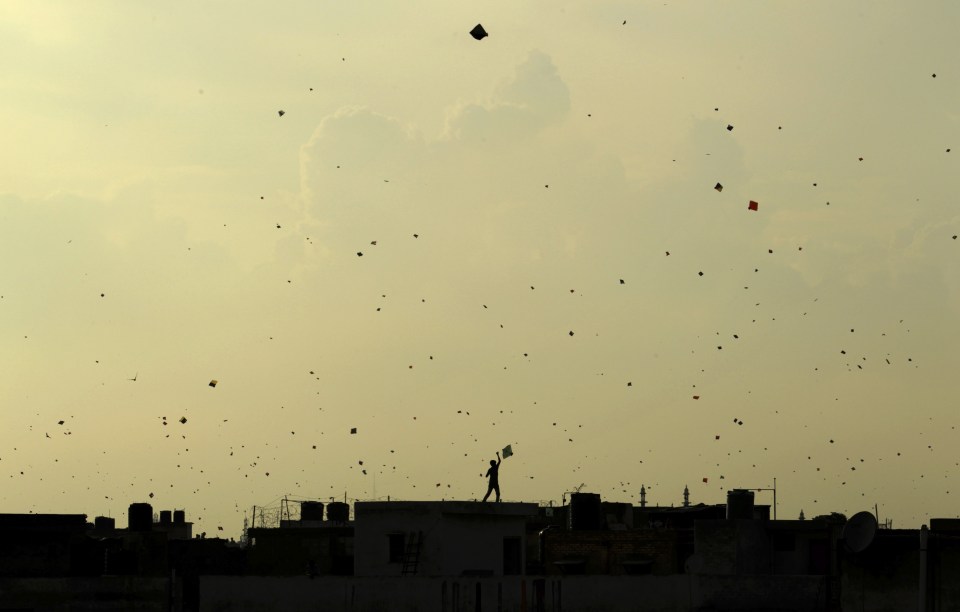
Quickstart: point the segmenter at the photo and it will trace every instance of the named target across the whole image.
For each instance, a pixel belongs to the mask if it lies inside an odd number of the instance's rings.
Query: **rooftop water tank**
[[[174,524],[180,525],[185,524],[185,510],[173,510],[173,520]]]
[[[300,521],[323,521],[323,516],[324,505],[322,502],[314,501],[302,501],[300,505]]]
[[[94,520],[94,526],[96,530],[101,531],[110,531],[115,529],[115,519],[110,517],[101,516],[97,516]]]
[[[345,523],[349,521],[349,504],[342,502],[332,502],[327,505],[327,520],[331,522],[340,523]]]
[[[150,531],[152,528],[153,517],[152,506],[148,503],[131,503],[128,509],[128,529],[131,531]]]
[[[570,498],[569,521],[568,526],[571,531],[597,530],[602,529],[603,523],[601,495],[592,493],[572,493]]]
[[[171,524],[171,510],[161,510],[159,514],[159,523],[162,525],[167,525]]]
[[[729,520],[740,519],[753,519],[754,503],[754,491],[742,489],[734,489],[727,492],[726,518]]]

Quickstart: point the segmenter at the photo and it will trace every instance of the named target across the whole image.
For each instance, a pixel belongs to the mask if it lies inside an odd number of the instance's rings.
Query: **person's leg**
[[[500,491],[498,483],[497,485],[494,485],[494,489],[496,493],[496,502],[500,502]]]
[[[489,486],[488,485],[488,489],[485,495],[481,501],[486,502],[490,495],[493,490],[493,488]]]

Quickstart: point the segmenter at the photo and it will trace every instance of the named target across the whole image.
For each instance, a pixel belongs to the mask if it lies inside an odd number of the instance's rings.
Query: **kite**
[[[475,39],[479,41],[488,36],[488,34],[481,24],[477,24],[470,32],[471,36]]]

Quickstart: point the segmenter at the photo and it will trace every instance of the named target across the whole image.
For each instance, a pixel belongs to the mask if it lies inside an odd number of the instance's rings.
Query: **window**
[[[522,574],[522,561],[521,538],[517,537],[505,537],[503,540],[503,575],[518,575]]]
[[[388,563],[400,563],[403,561],[405,548],[405,535],[402,533],[391,533],[387,535],[388,539]]]

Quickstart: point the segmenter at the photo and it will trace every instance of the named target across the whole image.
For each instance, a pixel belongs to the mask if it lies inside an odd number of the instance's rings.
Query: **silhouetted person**
[[[500,491],[498,479],[498,472],[501,461],[500,455],[498,450],[496,461],[492,460],[490,462],[490,467],[485,474],[488,479],[488,489],[482,501],[486,502],[492,492],[496,492],[496,502],[500,502]]]

